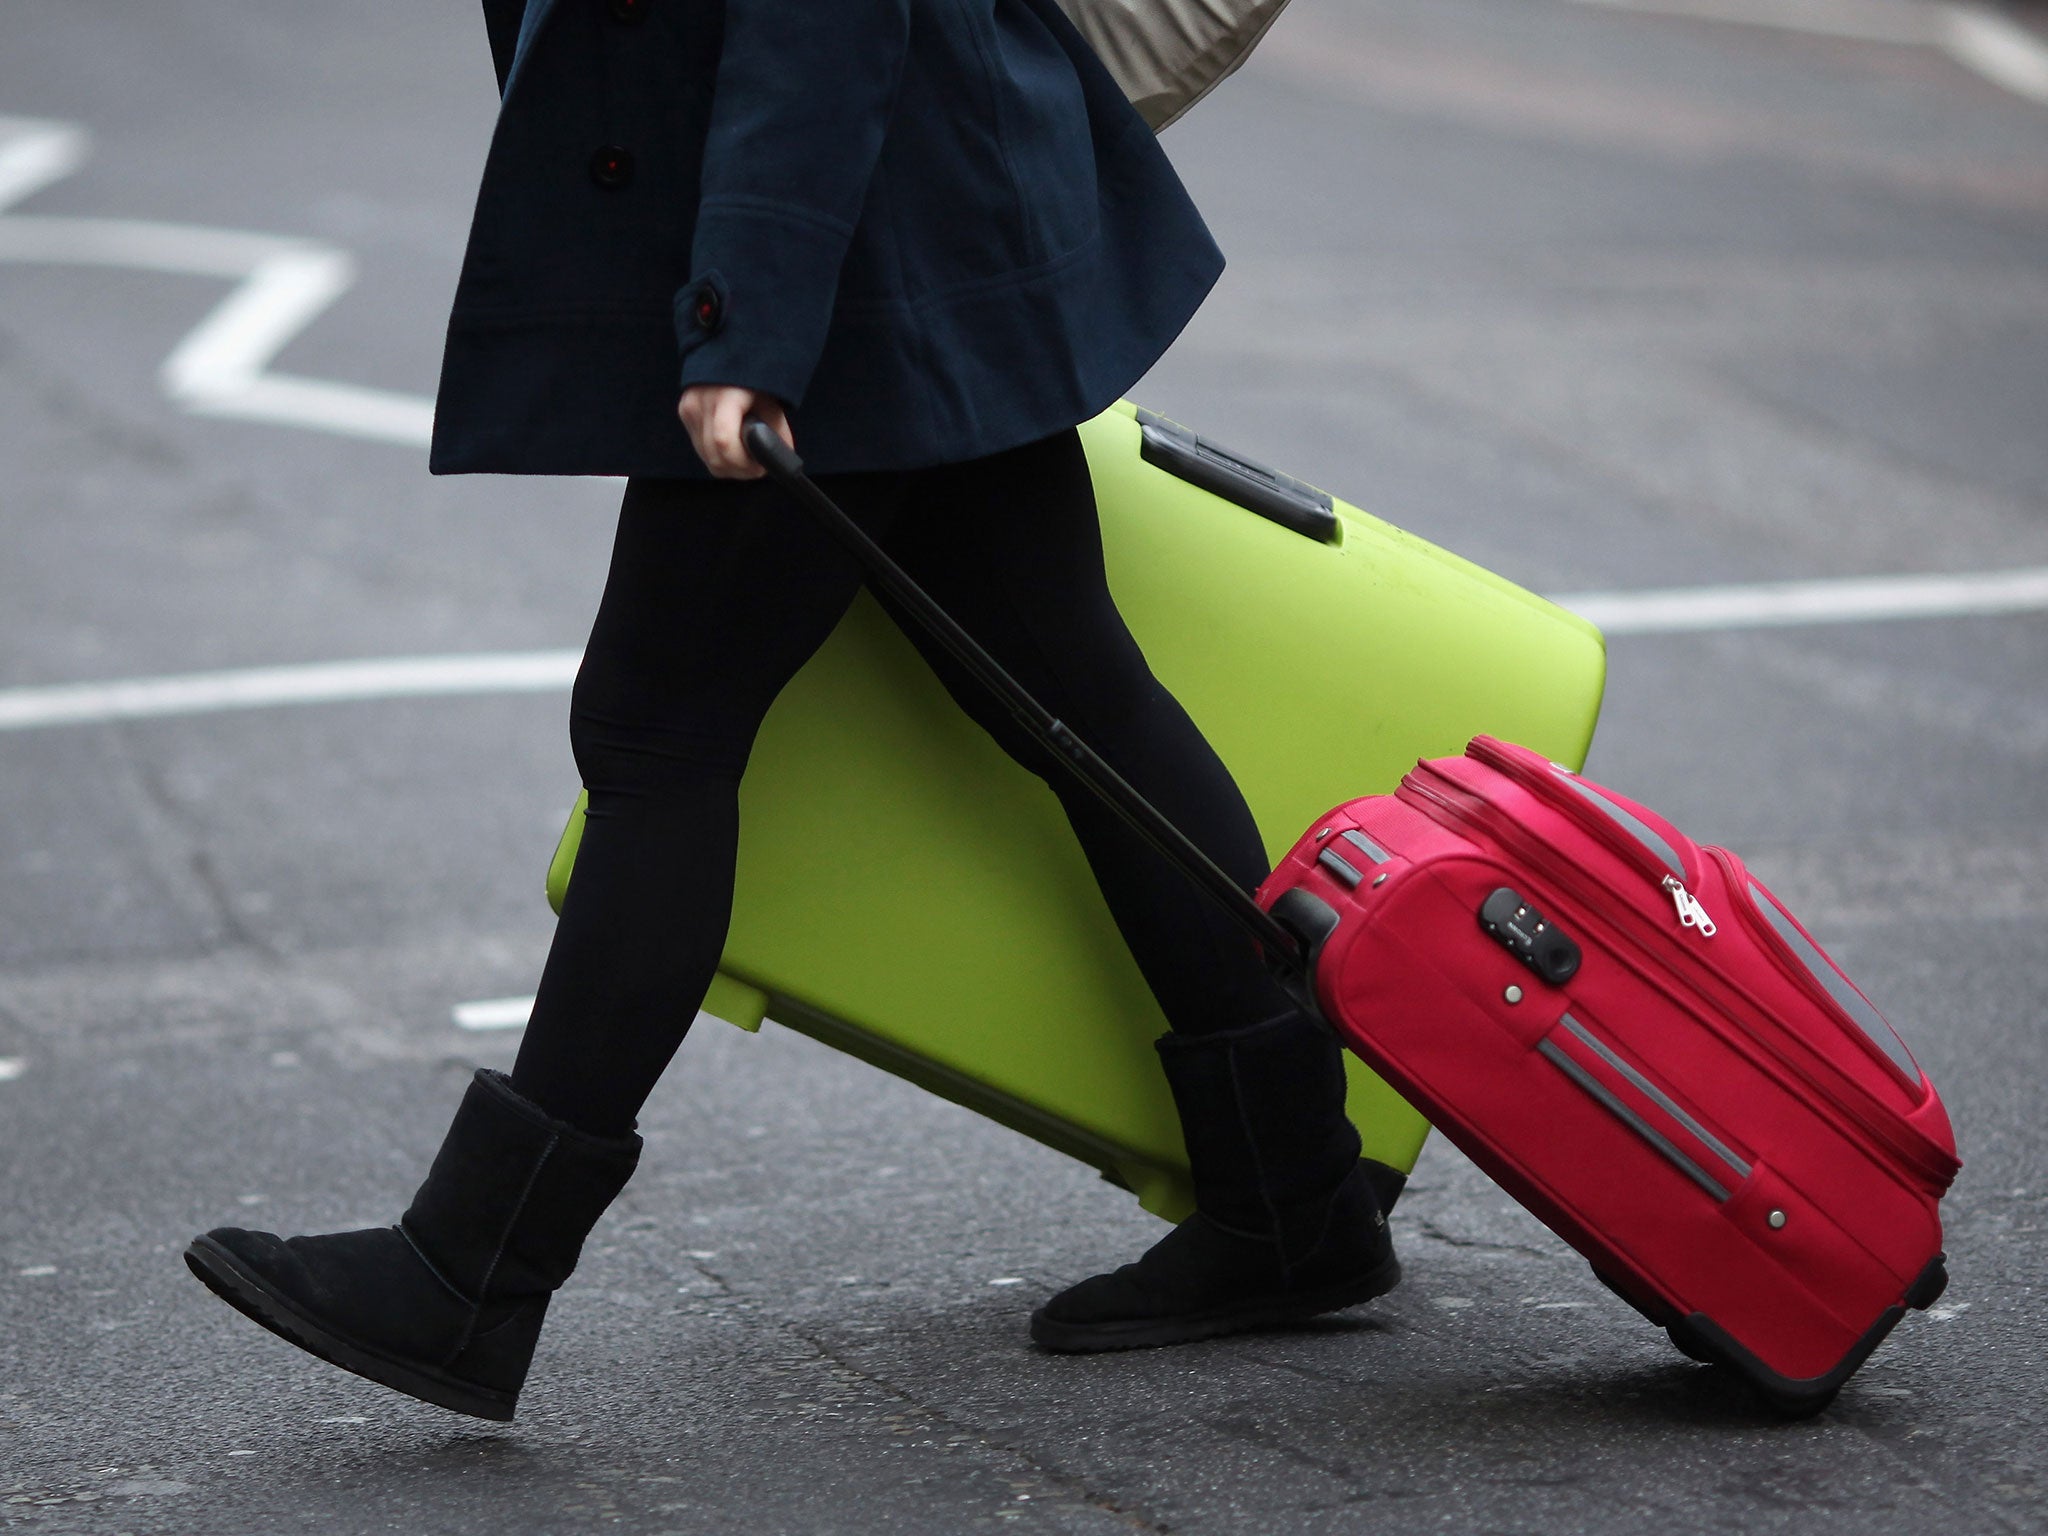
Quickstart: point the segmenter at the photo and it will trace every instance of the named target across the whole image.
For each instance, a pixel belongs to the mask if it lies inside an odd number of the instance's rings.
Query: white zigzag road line
[[[2048,105],[2048,44],[2004,15],[1976,6],[1945,6],[1944,24],[1936,43],[1958,61],[2007,90]]]
[[[158,370],[162,387],[171,400],[197,414],[254,420],[418,447],[431,441],[433,402],[419,396],[268,372],[268,365],[287,344],[351,286],[356,266],[347,253],[316,241],[148,221],[24,216],[4,210],[78,168],[86,156],[89,139],[77,126],[40,120],[0,118],[0,261],[113,267],[237,281],[239,285],[178,344]]]
[[[173,351],[159,369],[166,392],[189,410],[420,447],[431,439],[432,402],[421,397],[269,372],[266,366],[291,339],[349,288],[356,269],[347,253],[317,242],[265,234],[131,220],[21,216],[5,210],[81,166],[90,140],[77,125],[0,116],[0,260],[122,267],[238,281],[238,285]],[[557,690],[572,682],[579,656],[570,650],[327,663],[70,685],[0,689],[0,731],[321,702]],[[1613,636],[2048,610],[2048,569],[1963,575],[1915,576],[1569,595],[1558,600]],[[1849,15],[1905,17],[1904,0],[1769,0],[1817,28],[1828,18],[1846,28]],[[1582,3],[1753,19],[1761,0],[1578,0]]]
[[[2048,42],[2001,13],[1979,4],[1929,4],[1924,0],[1572,0],[1584,6],[1699,21],[1726,23],[1872,42],[1934,48],[2008,92],[2048,104]]]
[[[42,188],[72,174],[84,161],[89,151],[89,136],[76,125],[0,116],[0,212]]]
[[[528,996],[478,1000],[456,1004],[452,1010],[452,1021],[459,1028],[471,1031],[484,1031],[521,1028],[528,1023],[536,997]]]

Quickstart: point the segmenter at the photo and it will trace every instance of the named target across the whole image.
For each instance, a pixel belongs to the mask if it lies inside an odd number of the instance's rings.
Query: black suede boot
[[[478,1070],[414,1202],[395,1227],[291,1238],[233,1228],[216,1229],[192,1241],[184,1256],[193,1273],[225,1301],[284,1338],[344,1369],[436,1405],[487,1419],[511,1420],[551,1295],[570,1276],[588,1232],[635,1170],[640,1137],[596,1138],[554,1119],[515,1092],[503,1074]]]
[[[1247,1028],[1201,1036],[1168,1036],[1157,1042],[1186,1138],[1198,1209],[1132,1265],[1081,1282],[1051,1298],[1031,1319],[1031,1337],[1047,1349],[1072,1353],[1163,1345],[1267,1327],[1349,1307],[1394,1288],[1401,1274],[1355,1130],[1344,1114],[1345,1082],[1340,1048],[1327,1031],[1304,1015],[1295,1014]]]

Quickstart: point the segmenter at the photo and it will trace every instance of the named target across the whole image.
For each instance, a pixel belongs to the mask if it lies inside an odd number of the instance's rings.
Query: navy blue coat
[[[434,471],[705,476],[675,412],[683,385],[724,382],[767,392],[790,404],[797,448],[814,470],[900,469],[977,457],[1044,436],[1096,414],[1132,384],[1182,329],[1220,273],[1223,259],[1150,131],[1052,0],[527,0],[483,0],[503,97],[450,321],[431,453]]]

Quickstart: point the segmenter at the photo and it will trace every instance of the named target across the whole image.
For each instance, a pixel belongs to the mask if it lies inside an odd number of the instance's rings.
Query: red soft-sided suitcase
[[[1590,1261],[1597,1275],[1694,1357],[1733,1366],[1788,1412],[1821,1409],[1909,1308],[1930,1306],[1946,1284],[1937,1203],[1960,1167],[1942,1102],[1888,1022],[1732,853],[1695,844],[1660,816],[1522,748],[1481,736],[1463,756],[1420,763],[1395,794],[1350,801],[1312,826],[1260,891],[1260,902],[1309,945],[1315,995],[1342,1038],[1480,1167]]]

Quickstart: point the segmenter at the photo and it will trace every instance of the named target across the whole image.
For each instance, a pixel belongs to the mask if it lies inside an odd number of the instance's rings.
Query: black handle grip
[[[775,481],[822,521],[827,530],[858,560],[874,582],[907,609],[975,678],[996,695],[1028,730],[1148,843],[1215,901],[1258,944],[1277,968],[1299,972],[1305,964],[1305,951],[1294,935],[1268,915],[1230,876],[1112,768],[1028,692],[805,474],[801,458],[765,423],[751,419],[742,431],[745,447]]]
[[[1137,415],[1141,431],[1141,455],[1146,461],[1291,530],[1324,543],[1336,543],[1341,528],[1330,494],[1251,461],[1156,413],[1140,410]]]
[[[750,453],[771,475],[788,488],[791,481],[806,475],[802,459],[766,422],[750,417],[743,429],[743,441]]]

